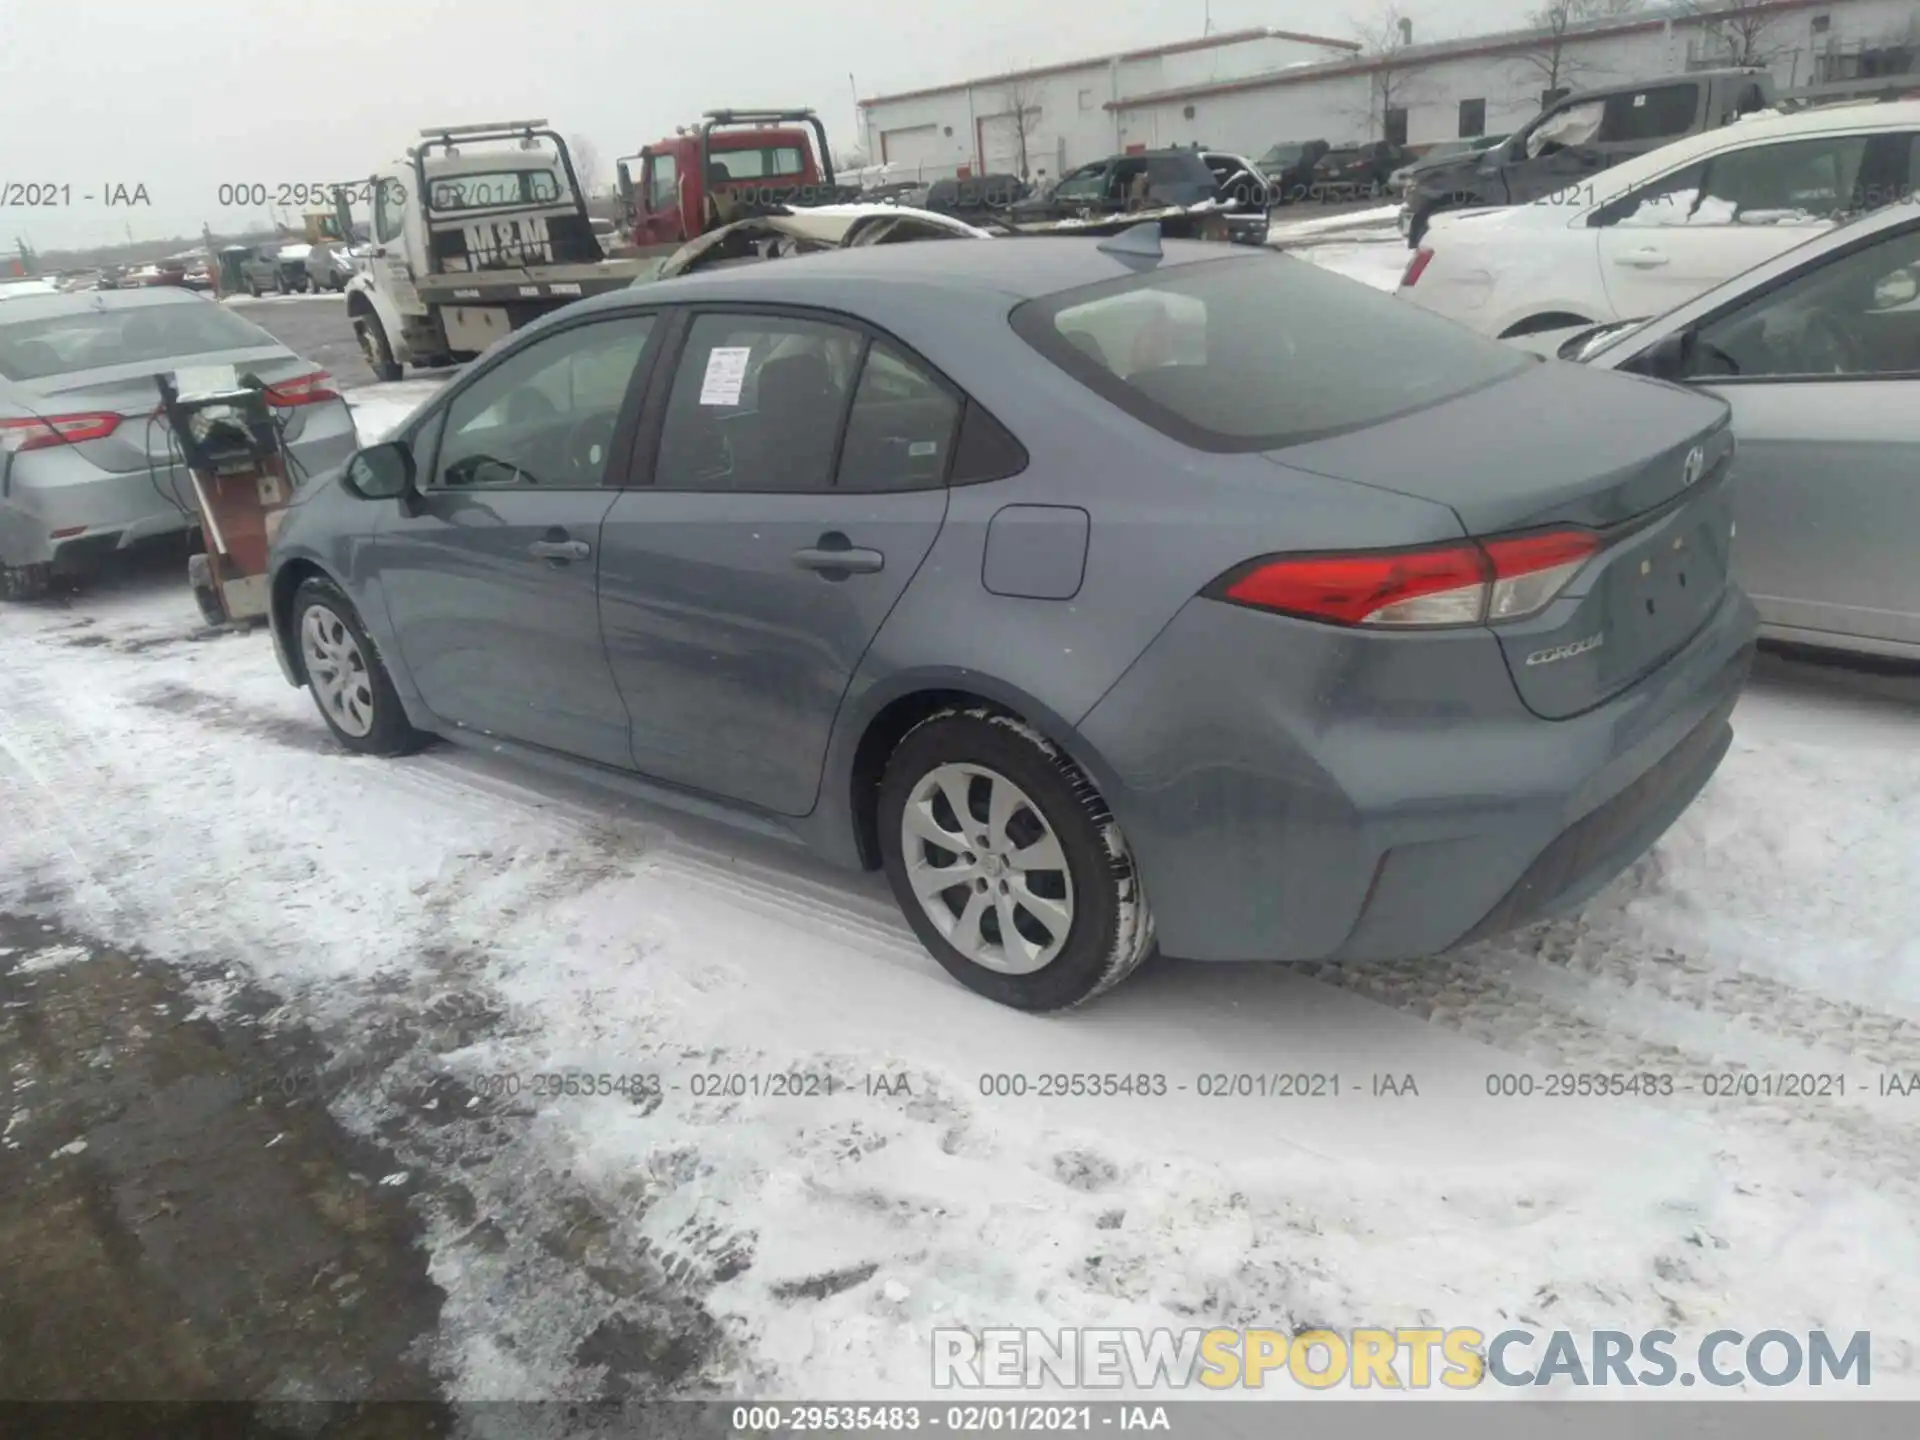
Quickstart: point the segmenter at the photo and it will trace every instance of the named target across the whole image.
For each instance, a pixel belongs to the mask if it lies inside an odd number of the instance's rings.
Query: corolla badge
[[[1580,640],[1535,652],[1527,657],[1525,662],[1528,668],[1557,662],[1587,653],[1601,647],[1604,642],[1604,632]]]
[[[1703,447],[1695,446],[1689,452],[1683,464],[1682,483],[1684,487],[1691,487],[1699,481],[1705,469],[1705,453]]]

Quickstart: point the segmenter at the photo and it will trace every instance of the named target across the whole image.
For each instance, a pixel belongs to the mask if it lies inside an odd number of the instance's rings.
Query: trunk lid
[[[16,390],[35,413],[45,417],[83,413],[114,413],[123,417],[118,428],[100,439],[80,442],[71,447],[99,469],[121,473],[167,467],[170,447],[177,454],[166,419],[158,413],[161,399],[153,376],[186,367],[233,364],[242,376],[252,374],[271,385],[311,373],[319,367],[291,355],[276,345],[72,372],[14,382]],[[288,443],[298,439],[304,428],[307,407],[297,406],[276,410]]]
[[[1609,373],[1606,386],[1586,383],[1602,375],[1580,367],[1544,361],[1501,383],[1367,429],[1268,453],[1276,463],[1440,503],[1454,510],[1467,534],[1477,538],[1558,526],[1599,531],[1603,545],[1552,603],[1534,617],[1493,625],[1523,702],[1544,718],[1567,718],[1602,703],[1663,662],[1697,633],[1718,606],[1728,584],[1731,519],[1725,487],[1734,445],[1726,405],[1679,387]]]

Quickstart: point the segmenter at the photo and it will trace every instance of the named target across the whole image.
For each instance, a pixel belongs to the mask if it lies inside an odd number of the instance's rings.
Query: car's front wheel
[[[1093,785],[1070,759],[1024,723],[985,709],[943,711],[918,724],[896,747],[883,778],[879,800],[880,835],[887,878],[912,928],[936,959],[960,982],[992,1000],[1027,1011],[1052,1011],[1084,1003],[1123,981],[1152,952],[1153,924],[1141,881],[1121,830]]]
[[[387,756],[406,754],[423,747],[431,737],[413,727],[406,716],[386,670],[350,600],[333,582],[315,576],[301,583],[294,597],[291,616],[292,633],[303,673],[325,723],[342,745],[358,753]]]

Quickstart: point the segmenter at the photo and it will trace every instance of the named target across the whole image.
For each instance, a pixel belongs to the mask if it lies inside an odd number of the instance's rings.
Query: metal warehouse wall
[[[1273,37],[1118,62],[1104,61],[1055,73],[867,104],[865,138],[872,159],[881,160],[884,134],[888,160],[934,178],[984,160],[990,169],[1017,168],[1016,101],[1025,109],[1028,168],[1053,180],[1061,171],[1134,145],[1153,147],[1199,143],[1256,155],[1278,141],[1323,138],[1336,143],[1376,137],[1382,132],[1376,77],[1337,73],[1281,79],[1288,68],[1354,59],[1329,48]],[[1396,105],[1408,110],[1408,142],[1422,146],[1461,135],[1461,101],[1484,100],[1486,133],[1508,132],[1537,112],[1548,81],[1545,45],[1519,43],[1494,54],[1439,56],[1412,64],[1392,81]],[[1920,42],[1920,0],[1782,0],[1757,42],[1782,86],[1814,81],[1822,57],[1881,43]],[[1626,33],[1566,38],[1559,84],[1574,88],[1673,74],[1696,64],[1727,63],[1727,55],[1695,24],[1662,24],[1656,12],[1626,19],[1643,27]]]

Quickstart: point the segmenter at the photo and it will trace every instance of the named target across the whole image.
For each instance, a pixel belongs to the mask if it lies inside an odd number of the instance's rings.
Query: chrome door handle
[[[535,541],[527,548],[532,556],[555,561],[585,560],[591,556],[591,547],[586,542],[575,540],[560,541]]]

